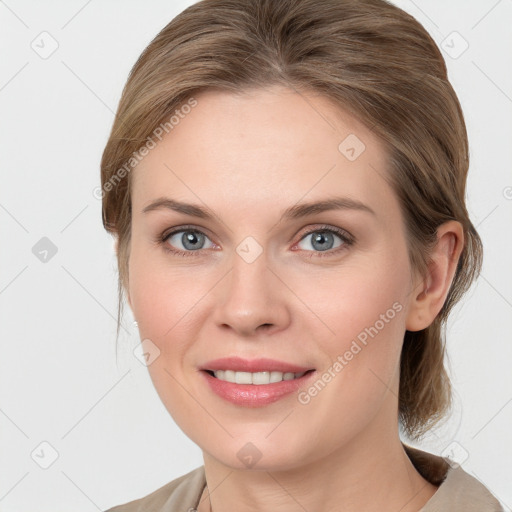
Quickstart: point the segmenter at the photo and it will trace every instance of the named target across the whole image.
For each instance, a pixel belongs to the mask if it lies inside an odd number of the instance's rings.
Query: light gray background
[[[142,50],[165,24],[193,1],[140,1],[58,0],[46,2],[8,0],[0,3],[2,61],[0,66],[1,158],[0,218],[3,242],[0,257],[1,364],[0,371],[0,512],[68,510],[92,512],[140,497],[203,463],[200,450],[176,426],[157,397],[145,367],[132,355],[139,338],[129,309],[124,318],[118,361],[115,354],[116,264],[112,239],[101,227],[101,203],[91,193],[99,184],[99,162],[127,74]],[[484,483],[510,512],[512,505],[512,262],[512,175],[511,171],[512,121],[512,0],[402,1],[394,2],[419,20],[443,49],[451,80],[463,106],[469,131],[471,162],[467,205],[486,247],[483,273],[450,320],[448,350],[453,381],[457,392],[455,412],[443,428],[429,435],[419,446],[436,453],[469,454],[461,466]],[[57,247],[57,254],[42,263],[31,250],[45,236]],[[59,44],[53,55],[40,55],[51,50],[52,38]],[[51,462],[54,449],[59,456],[46,470],[40,466]],[[470,45],[460,56],[464,42],[455,31]]]

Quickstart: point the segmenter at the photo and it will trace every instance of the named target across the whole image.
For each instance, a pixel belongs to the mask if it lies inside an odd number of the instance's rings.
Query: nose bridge
[[[231,270],[222,289],[222,296],[217,308],[217,318],[218,324],[228,325],[240,333],[250,334],[262,325],[281,325],[286,319],[286,310],[278,285],[279,281],[268,267],[269,263],[266,250],[252,237],[247,237],[236,247],[231,259]]]
[[[235,252],[232,258],[232,286],[236,286],[237,293],[246,289],[250,290],[255,294],[264,293],[265,282],[268,278],[268,252],[252,237],[248,237],[236,247]]]

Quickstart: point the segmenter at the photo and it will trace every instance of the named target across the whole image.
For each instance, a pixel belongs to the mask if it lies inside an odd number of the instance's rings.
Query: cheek
[[[314,322],[318,324],[317,330],[324,339],[337,340],[341,346],[378,322],[378,327],[382,327],[380,320],[383,314],[385,321],[392,317],[392,321],[386,323],[386,332],[399,332],[403,324],[401,316],[396,314],[398,309],[405,309],[405,303],[409,282],[407,275],[407,268],[397,259],[394,263],[390,259],[370,262],[363,261],[351,266],[340,266],[339,271],[319,273],[312,279],[305,280],[299,275],[295,276],[293,288],[297,296],[307,298],[306,304],[314,316],[306,315],[309,323]],[[400,304],[393,309],[395,303]],[[395,317],[400,319],[395,321]]]
[[[298,296],[308,297],[307,304],[316,316],[308,316],[306,332],[318,332],[316,340],[322,353],[328,354],[327,369],[337,360],[338,368],[331,370],[336,376],[332,389],[336,388],[348,405],[355,406],[353,400],[362,395],[377,397],[386,389],[382,383],[390,383],[397,371],[405,327],[406,300],[409,288],[408,265],[405,253],[390,251],[386,254],[382,253],[378,259],[374,253],[368,260],[360,260],[357,264],[340,267],[340,271],[317,275],[313,286],[307,286],[298,277],[295,289]],[[351,390],[359,390],[354,394]]]
[[[135,250],[130,260],[130,294],[133,312],[137,320],[141,338],[149,338],[159,345],[160,350],[166,350],[164,340],[179,339],[178,333],[190,330],[196,324],[191,320],[194,315],[196,306],[205,292],[206,280],[193,269],[185,271],[183,267],[166,265],[162,258]]]

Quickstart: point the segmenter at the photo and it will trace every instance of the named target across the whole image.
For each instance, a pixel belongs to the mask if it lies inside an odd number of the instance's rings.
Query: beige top
[[[423,477],[434,485],[439,486],[437,491],[419,512],[439,512],[443,511],[458,512],[505,512],[499,502],[487,489],[483,484],[463,470],[460,466],[456,467],[449,466],[448,459],[406,445],[402,443],[407,454],[418,471]],[[108,509],[106,512],[191,512],[198,507],[199,501],[206,484],[204,466],[200,466],[190,472],[175,479],[143,498]]]

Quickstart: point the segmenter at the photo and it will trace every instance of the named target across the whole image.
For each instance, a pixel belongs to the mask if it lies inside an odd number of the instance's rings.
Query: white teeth
[[[287,372],[285,373],[277,371],[249,372],[241,372],[230,370],[217,370],[213,372],[216,378],[232,383],[261,385],[268,384],[285,380],[291,380],[303,376],[306,372],[297,373]]]

